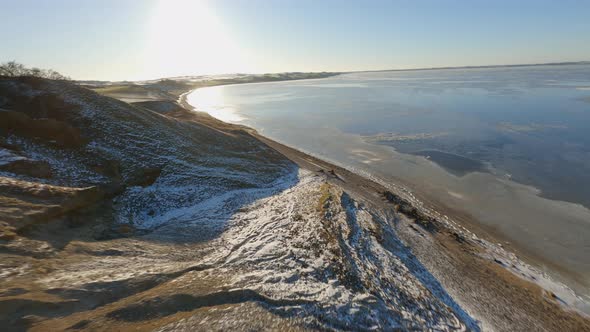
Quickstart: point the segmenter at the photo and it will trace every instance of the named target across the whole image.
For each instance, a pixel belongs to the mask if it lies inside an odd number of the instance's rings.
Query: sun
[[[204,1],[194,0],[158,0],[154,6],[148,30],[148,39],[144,57],[145,63],[145,71],[150,73],[150,76],[164,77],[190,75],[248,72],[252,71],[247,62],[245,55],[234,42],[225,27]]]

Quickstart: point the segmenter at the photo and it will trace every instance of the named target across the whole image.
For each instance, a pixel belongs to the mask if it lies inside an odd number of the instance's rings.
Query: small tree
[[[11,77],[20,76],[24,76],[27,70],[26,69],[23,65],[14,61],[10,61],[0,65],[0,73],[5,76],[13,76]]]
[[[29,72],[31,76],[38,77],[42,77],[43,75],[43,70],[39,68],[35,67],[32,67]]]

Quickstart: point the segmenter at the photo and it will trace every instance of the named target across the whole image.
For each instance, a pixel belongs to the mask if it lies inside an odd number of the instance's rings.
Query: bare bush
[[[42,69],[34,67],[32,68],[28,68],[21,64],[14,61],[11,61],[0,64],[0,76],[17,77],[29,76],[49,79],[56,80],[70,80],[70,78],[59,73],[51,69]]]

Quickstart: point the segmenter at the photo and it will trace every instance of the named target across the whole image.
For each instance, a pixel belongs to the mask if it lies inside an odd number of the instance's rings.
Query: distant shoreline
[[[572,62],[555,62],[543,63],[521,64],[491,65],[461,66],[427,67],[413,68],[391,69],[357,70],[328,72],[312,72],[316,74],[321,74],[325,73],[329,76],[335,76],[343,74],[377,72],[394,72],[417,71],[440,70],[482,69],[493,68],[506,68],[523,67],[546,66],[579,65],[590,65],[590,61],[576,61]],[[84,80],[74,80],[76,83],[86,85],[111,83],[112,84],[135,84],[145,82],[156,82],[164,80],[177,80],[182,81],[199,78],[208,77],[220,77],[230,75],[273,75],[289,73],[305,73],[303,72],[274,72],[270,73],[231,73],[211,75],[207,74],[169,77],[130,81]],[[312,80],[317,78],[308,78]]]
[[[506,68],[523,67],[548,66],[577,65],[589,65],[590,61],[578,61],[576,62],[555,62],[545,63],[523,64],[490,65],[468,66],[456,66],[434,67],[413,68],[399,69],[387,69],[367,70],[363,70],[342,72],[342,74],[351,73],[383,72],[392,72],[415,71],[444,70],[478,69]]]

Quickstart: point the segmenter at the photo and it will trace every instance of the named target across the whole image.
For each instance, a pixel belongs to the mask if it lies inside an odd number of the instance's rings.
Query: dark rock
[[[401,203],[402,201],[398,196],[393,194],[393,193],[389,191],[385,191],[383,194],[384,196],[389,202],[397,204]]]
[[[63,147],[76,148],[84,145],[85,141],[81,136],[80,130],[71,126],[64,122],[52,119],[34,119],[24,113],[15,111],[5,110],[0,112],[0,134],[14,134],[20,136],[31,138],[37,138],[41,139],[45,142],[53,142]]]
[[[0,148],[4,148],[5,149],[10,150],[13,152],[17,152],[21,151],[21,148],[18,146],[13,144],[7,143],[5,139],[2,137],[0,137]],[[0,112],[2,111],[0,108]]]
[[[145,187],[150,185],[154,183],[161,174],[161,168],[146,168],[138,171],[131,175],[125,183],[129,186],[140,186]]]
[[[395,204],[396,210],[410,218],[415,220],[415,223],[424,229],[431,233],[438,231],[438,227],[436,224],[437,220],[433,218],[417,209],[409,202],[396,195],[389,191],[386,191],[382,193],[389,203]]]
[[[424,219],[417,219],[415,222],[424,229],[431,233],[438,231],[438,227],[436,224],[436,220],[432,218],[428,217],[424,217]]]
[[[465,238],[461,235],[455,232],[452,233],[452,234],[455,240],[460,243],[464,243],[466,242]]]
[[[78,330],[83,329],[91,323],[91,321],[89,320],[82,320],[67,328],[73,330]]]
[[[22,288],[11,288],[6,290],[0,291],[0,297],[15,296],[16,296],[28,293],[28,292],[26,289]]]
[[[40,161],[27,159],[19,159],[0,166],[0,170],[5,171],[12,173],[34,177],[39,178],[52,178],[52,172],[50,164],[44,161]]]
[[[45,93],[32,96],[21,94],[19,90],[28,88],[37,89],[42,85],[42,81],[30,80],[26,79],[21,81],[20,87],[14,87],[6,86],[0,87],[0,98],[5,99],[2,107],[11,109],[27,115],[32,118],[36,119],[47,118],[63,121],[67,118],[71,110],[77,106],[67,104],[58,94],[49,93]]]
[[[148,230],[139,229],[135,228],[132,224],[113,224],[108,227],[95,235],[94,238],[100,241],[116,239],[121,238],[126,238],[134,236],[144,235],[148,233]]]
[[[93,166],[94,171],[95,171],[108,177],[115,179],[121,179],[121,169],[120,162],[116,160],[103,160]]]
[[[27,108],[33,118],[49,118],[59,120],[65,120],[66,116],[66,112],[73,107],[65,103],[59,96],[52,94],[42,94],[44,95],[35,96],[30,102]]]

